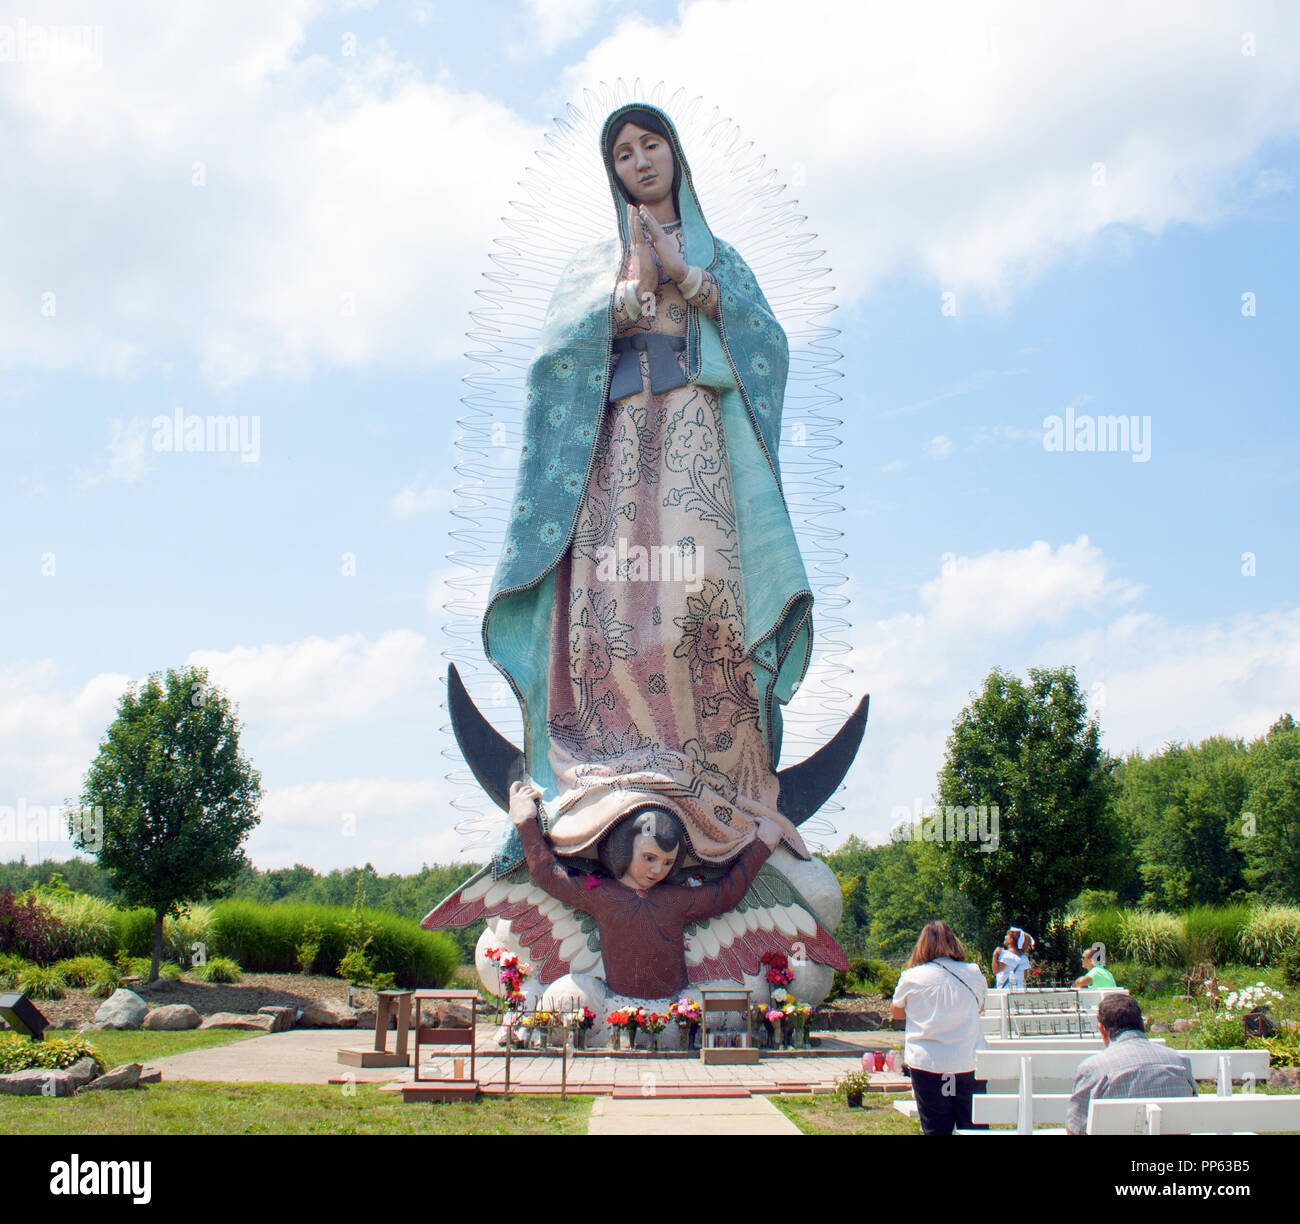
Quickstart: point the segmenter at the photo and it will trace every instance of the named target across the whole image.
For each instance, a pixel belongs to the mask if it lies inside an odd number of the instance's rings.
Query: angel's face
[[[664,137],[629,122],[623,126],[616,139],[612,154],[615,170],[631,198],[639,204],[656,204],[671,196],[674,173],[674,163],[671,147]]]
[[[671,851],[664,851],[653,836],[639,835],[634,839],[632,861],[620,882],[632,888],[644,891],[662,881],[673,870],[680,848],[675,846]]]

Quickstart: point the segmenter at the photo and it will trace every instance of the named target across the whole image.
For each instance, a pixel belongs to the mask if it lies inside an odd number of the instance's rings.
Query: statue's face
[[[635,838],[631,864],[620,882],[634,889],[647,890],[666,878],[673,868],[679,853],[679,847],[664,852],[654,837],[640,834]]]
[[[634,201],[644,204],[656,204],[671,196],[674,173],[674,162],[671,147],[666,139],[630,122],[624,125],[617,137],[612,153],[615,171]]]

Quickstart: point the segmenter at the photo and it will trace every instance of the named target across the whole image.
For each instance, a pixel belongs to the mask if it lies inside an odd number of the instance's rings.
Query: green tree
[[[220,691],[211,687],[204,669],[188,668],[151,676],[138,692],[134,685],[120,700],[116,714],[83,781],[82,809],[102,808],[102,845],[89,825],[74,829],[80,849],[95,853],[123,904],[153,909],[156,920],[150,980],[156,979],[161,957],[164,916],[178,914],[186,902],[227,895],[247,860],[239,846],[259,820],[260,775],[239,752],[239,727],[232,705]]]
[[[948,923],[964,942],[977,934],[978,916],[966,897],[944,878],[942,857],[938,845],[900,830],[888,845],[877,848],[876,863],[867,876],[867,907],[870,913],[870,951],[883,957],[895,957],[910,953],[925,923],[940,918]]]
[[[1266,736],[1250,744],[1247,766],[1248,793],[1245,803],[1247,819],[1239,821],[1236,831],[1236,844],[1243,849],[1246,861],[1245,875],[1249,883],[1272,901],[1300,901],[1300,728],[1290,714],[1286,714],[1272,726]]]
[[[1240,741],[1214,736],[1196,745],[1167,744],[1162,752],[1144,760],[1138,753],[1128,758],[1120,772],[1115,812],[1136,840],[1138,870],[1145,889],[1141,897],[1142,904],[1173,909],[1222,904],[1243,896],[1245,855],[1234,841],[1247,794],[1247,752]]]
[[[998,810],[997,843],[957,837],[940,842],[946,878],[963,892],[979,913],[981,945],[991,947],[1012,922],[1038,934],[1084,888],[1114,886],[1125,844],[1109,808],[1114,762],[1101,750],[1099,723],[1089,715],[1072,668],[1030,669],[1028,684],[996,668],[987,678],[983,689],[956,719],[940,775],[938,797],[941,808],[985,807]]]

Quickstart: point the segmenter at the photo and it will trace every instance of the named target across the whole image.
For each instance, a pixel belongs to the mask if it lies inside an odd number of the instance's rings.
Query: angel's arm
[[[690,890],[691,900],[683,916],[686,922],[703,921],[734,909],[744,897],[763,864],[772,852],[772,848],[757,839],[749,845],[724,876],[713,883]]]
[[[585,885],[571,878],[564,867],[556,860],[540,830],[535,819],[530,818],[517,825],[530,874],[537,885],[553,897],[576,909],[589,911],[591,906]]]

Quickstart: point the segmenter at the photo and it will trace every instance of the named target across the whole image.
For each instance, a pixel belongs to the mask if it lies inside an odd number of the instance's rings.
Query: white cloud
[[[8,260],[0,301],[10,322],[0,337],[0,355],[9,363],[126,376],[165,366],[178,351],[200,361],[213,383],[225,383],[263,371],[298,376],[317,363],[459,361],[469,306],[502,214],[537,143],[538,130],[497,101],[425,80],[381,42],[362,42],[358,56],[302,52],[310,27],[324,6],[311,0],[290,0],[271,9],[252,0],[219,6],[155,3],[118,8],[104,19],[104,66],[97,72],[23,70],[0,74],[0,154],[25,172],[0,184],[0,206],[12,230],[27,235]],[[59,311],[52,318],[26,306],[53,292]]]
[[[953,451],[953,441],[945,435],[936,435],[930,439],[925,452],[928,458],[939,460],[947,457]]]
[[[405,519],[434,509],[447,508],[453,504],[450,493],[445,489],[430,484],[424,485],[414,483],[408,485],[390,500],[390,510],[397,519]]]
[[[532,14],[535,28],[542,52],[547,55],[553,54],[559,47],[572,41],[586,32],[603,10],[608,11],[611,7],[606,0],[524,0],[525,6]],[[530,42],[527,47],[531,48],[535,45]]]
[[[423,636],[410,630],[392,630],[373,641],[358,633],[330,639],[314,636],[291,643],[190,652],[186,663],[208,668],[211,683],[224,691],[240,708],[240,716],[268,728],[273,743],[286,744],[304,741],[323,729],[372,716],[398,698],[431,686],[438,670],[434,652]]]
[[[263,797],[260,826],[250,835],[246,848],[251,859],[262,869],[288,866],[304,861],[321,872],[371,862],[380,873],[417,871],[422,864],[466,859],[461,849],[466,839],[453,828],[451,801],[459,794],[457,788],[440,778],[402,780],[380,777],[347,779],[268,789]],[[431,907],[442,898],[430,898]]]
[[[564,75],[561,97],[622,77],[652,86],[663,76],[670,94],[680,85],[733,118],[785,184],[795,180],[799,204],[833,258],[839,299],[850,304],[891,274],[917,272],[934,287],[956,292],[959,304],[978,294],[1000,305],[1056,265],[1129,228],[1158,234],[1172,224],[1212,225],[1230,217],[1260,189],[1255,161],[1276,141],[1281,148],[1300,126],[1300,58],[1284,52],[1300,38],[1300,12],[1286,6],[1189,6],[1176,0],[1153,0],[1137,9],[1113,0],[1073,9],[1004,0],[978,5],[948,0],[922,5],[867,6],[848,0],[801,4],[796,20],[783,0],[698,0],[660,27],[641,19],[623,22]],[[1258,55],[1242,55],[1242,31],[1258,33]],[[709,48],[707,80],[690,71]],[[1263,179],[1266,189],[1286,187],[1274,172]],[[1093,185],[1097,165],[1105,167],[1105,186]],[[1256,185],[1238,199],[1243,178]]]
[[[1108,577],[1109,567],[1099,548],[1090,543],[1087,536],[1081,536],[1073,543],[1060,546],[1055,552],[1046,541],[1036,541],[1024,549],[989,552],[973,558],[949,557],[940,576],[923,585],[918,594],[928,620],[948,632],[1007,633],[1042,624],[1060,624],[1080,610],[1094,609],[1106,602],[1129,602],[1140,593],[1140,586]]]
[[[125,422],[119,418],[114,418],[109,422],[110,438],[104,449],[104,454],[96,459],[91,469],[82,473],[79,482],[82,489],[103,483],[136,484],[155,462],[148,422],[145,418],[134,417]]]

